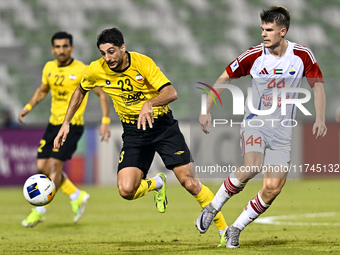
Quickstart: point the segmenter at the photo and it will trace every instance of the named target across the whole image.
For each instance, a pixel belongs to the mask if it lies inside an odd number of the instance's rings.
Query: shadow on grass
[[[52,223],[52,224],[50,223],[48,224],[48,228],[52,230],[53,229],[69,228],[73,228],[77,227],[77,223],[70,222],[72,223]]]
[[[92,242],[92,244],[100,246],[102,245],[110,247],[111,252],[113,247],[118,252],[125,253],[129,253],[133,252],[138,253],[143,253],[147,252],[152,253],[157,252],[154,254],[167,253],[175,253],[191,251],[199,251],[219,249],[216,244],[197,243],[189,242],[184,242],[174,239],[170,241],[165,241],[161,240],[157,241],[115,241],[109,242],[111,241],[103,242]]]
[[[335,246],[339,246],[339,243],[338,243],[331,241],[311,239],[307,240],[289,240],[285,239],[285,240],[276,239],[274,240],[259,240],[245,241],[243,243],[241,239],[240,243],[240,246],[245,247],[252,248],[257,247],[274,246],[278,247],[279,246],[298,246],[302,244],[302,242],[304,246],[325,246],[330,245]]]

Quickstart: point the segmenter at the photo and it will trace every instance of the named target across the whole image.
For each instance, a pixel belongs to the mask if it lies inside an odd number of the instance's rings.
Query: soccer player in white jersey
[[[276,101],[272,99],[277,91],[276,110],[268,115],[253,114],[247,105],[245,110],[244,123],[241,127],[241,146],[243,157],[243,166],[231,173],[221,186],[211,203],[203,209],[196,221],[196,227],[201,233],[205,233],[209,227],[215,215],[230,198],[241,191],[250,179],[263,170],[263,187],[248,203],[241,214],[222,236],[220,245],[229,248],[239,248],[239,236],[241,231],[252,222],[268,208],[279,194],[285,183],[290,162],[292,126],[287,123],[295,119],[296,107],[293,103],[286,106],[286,115],[281,114],[281,94],[283,88],[299,88],[304,75],[314,93],[314,97],[316,113],[316,119],[312,131],[316,138],[323,138],[327,132],[325,121],[325,95],[322,74],[313,54],[307,47],[285,40],[290,23],[290,13],[285,7],[273,6],[260,13],[263,42],[257,46],[250,48],[230,63],[215,84],[227,84],[232,79],[248,75],[252,75],[252,101],[254,109],[261,110],[269,110]],[[203,132],[209,133],[211,126],[211,119],[210,110],[213,103],[212,98],[207,97],[207,114],[200,114],[199,121]],[[298,93],[287,93],[285,98],[294,99],[298,98]],[[215,88],[220,95],[224,88]],[[263,121],[263,119],[275,119],[276,121]],[[281,125],[282,121],[286,121],[285,126]],[[257,125],[255,121],[265,124]]]

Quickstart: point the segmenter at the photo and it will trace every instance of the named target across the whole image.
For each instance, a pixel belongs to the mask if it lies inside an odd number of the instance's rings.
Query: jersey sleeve
[[[142,67],[141,72],[142,70],[142,75],[144,76],[152,87],[159,91],[160,90],[165,86],[171,84],[169,79],[160,71],[160,69],[154,62],[151,58],[145,56],[141,61],[142,61],[141,65]]]
[[[315,83],[319,82],[323,83],[324,81],[322,73],[318,64],[311,50],[306,47],[300,45],[296,45],[294,48],[294,54],[300,57],[303,62],[304,66],[304,74],[306,77],[311,88],[313,88],[315,84]]]
[[[42,73],[42,77],[41,82],[46,85],[48,85],[49,82],[48,81],[49,71],[50,73],[49,68],[49,67],[48,63],[46,63],[43,69]]]
[[[226,70],[230,78],[239,78],[250,74],[250,71],[255,61],[262,53],[262,47],[259,45],[255,47],[251,47],[239,56],[231,63],[226,67]]]
[[[322,73],[319,66],[317,62],[316,62],[313,64],[308,66],[308,71],[306,68],[305,70],[305,75],[307,79],[309,84],[312,88],[314,87],[315,83],[324,83],[324,81]]]
[[[91,63],[87,68],[83,77],[80,84],[83,89],[88,91],[92,89],[96,86],[96,80],[93,76],[92,68]]]

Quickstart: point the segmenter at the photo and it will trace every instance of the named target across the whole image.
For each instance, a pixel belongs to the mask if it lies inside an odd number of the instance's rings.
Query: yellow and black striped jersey
[[[55,61],[50,61],[45,64],[42,74],[42,82],[50,87],[51,95],[52,98],[51,103],[51,114],[49,122],[54,125],[59,125],[63,123],[67,110],[71,97],[73,93],[80,83],[85,73],[87,66],[82,62],[77,60],[73,60],[69,65],[65,66],[58,66],[57,60],[53,60]],[[76,125],[83,125],[84,121],[83,117],[87,102],[88,98],[87,94],[84,100],[72,119],[71,124]]]
[[[115,109],[123,123],[129,123],[134,124],[138,119],[139,114],[144,102],[158,96],[162,88],[170,84],[170,82],[164,74],[159,69],[151,58],[141,54],[133,52],[127,52],[129,59],[129,66],[121,71],[112,71],[103,58],[98,59],[90,64],[82,81],[81,80],[81,85],[84,90],[90,90],[95,87],[101,87],[112,99]],[[170,111],[170,107],[167,105],[153,107],[153,115],[156,119]]]

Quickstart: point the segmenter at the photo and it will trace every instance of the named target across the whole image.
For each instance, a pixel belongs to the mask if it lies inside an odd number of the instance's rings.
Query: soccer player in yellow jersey
[[[160,155],[166,167],[173,171],[175,175],[184,188],[196,199],[202,208],[208,205],[213,198],[213,193],[205,186],[201,184],[193,169],[190,153],[183,136],[168,104],[177,99],[177,94],[175,89],[167,78],[156,65],[150,57],[134,52],[127,52],[122,33],[116,28],[104,30],[97,38],[97,46],[103,58],[93,61],[88,68],[80,86],[74,92],[64,121],[58,134],[54,141],[54,148],[62,148],[62,144],[68,144],[66,139],[70,131],[69,125],[76,111],[81,105],[89,90],[100,87],[111,97],[116,111],[121,119],[124,132],[122,137],[124,142],[121,150],[118,167],[117,183],[120,195],[127,200],[132,200],[143,196],[150,191],[154,190],[154,198],[158,211],[164,213],[167,207],[166,186],[166,176],[161,172],[151,179],[146,179],[151,164],[156,151]],[[221,235],[227,226],[221,211],[216,216],[214,221]]]
[[[71,55],[74,49],[72,35],[65,32],[58,32],[52,36],[52,52],[55,56],[56,60],[47,62],[42,73],[42,83],[35,92],[29,102],[19,114],[19,118],[20,122],[24,123],[23,117],[30,112],[30,110],[45,98],[50,90],[51,92],[51,114],[46,131],[40,142],[37,158],[37,172],[48,175],[54,182],[57,190],[59,188],[70,197],[73,212],[75,213],[74,222],[77,222],[83,214],[87,202],[90,196],[86,191],[79,190],[67,177],[62,168],[66,160],[70,159],[77,148],[77,144],[83,133],[84,127],[84,121],[83,117],[88,97],[84,97],[84,100],[70,122],[70,136],[64,147],[59,149],[53,149],[53,141],[61,126],[65,117],[68,105],[70,101],[72,94],[79,84],[86,70],[87,66],[83,63],[72,58]],[[109,103],[107,95],[99,87],[93,90],[100,98],[103,117],[103,122],[100,128],[100,134],[103,140],[107,141],[110,136],[109,125]],[[44,220],[46,211],[46,206],[41,206],[32,209],[32,211],[26,219],[21,222],[24,227],[33,227]]]

